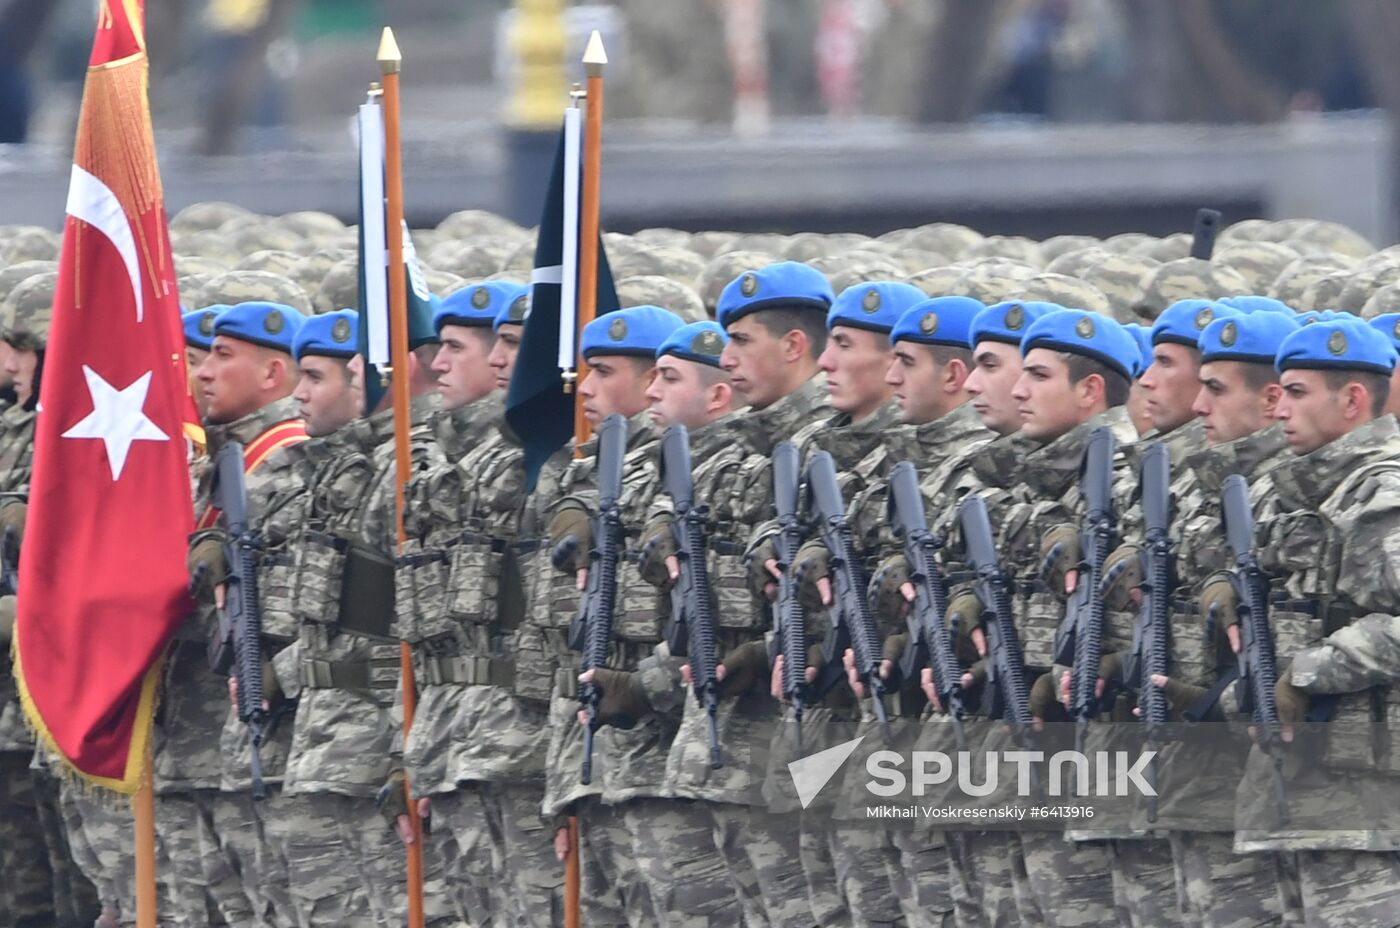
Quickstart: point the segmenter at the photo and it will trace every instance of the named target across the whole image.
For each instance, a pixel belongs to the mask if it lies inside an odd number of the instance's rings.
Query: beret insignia
[[[511,305],[508,315],[508,319],[512,322],[522,322],[529,317],[529,304],[528,295],[521,294]]]
[[[1393,334],[1396,339],[1400,339],[1400,320],[1397,321],[1393,330]]]
[[[871,288],[864,295],[862,301],[862,308],[865,313],[870,314],[874,313],[879,310],[881,303],[881,296],[878,290]]]
[[[1198,330],[1202,330],[1213,320],[1214,316],[1212,308],[1208,307],[1203,307],[1197,314],[1195,318],[1195,325]]]
[[[690,348],[693,353],[708,355],[718,355],[723,349],[718,335],[714,331],[707,330],[696,335],[691,344]]]
[[[332,327],[331,334],[332,340],[338,344],[342,344],[350,340],[351,332],[351,324],[346,318],[336,320]]]
[[[1013,331],[1021,329],[1024,324],[1025,318],[1024,308],[1019,303],[1010,307],[1006,313],[1004,321],[1007,328]]]
[[[1075,331],[1082,339],[1092,339],[1095,334],[1095,327],[1093,322],[1087,315],[1079,319],[1075,326]]]
[[[269,311],[265,316],[263,322],[263,327],[268,334],[276,335],[281,333],[285,327],[285,321],[280,312],[274,311]]]
[[[217,314],[211,310],[203,314],[200,319],[198,325],[199,332],[203,335],[208,336],[212,336],[214,332],[214,327]]]
[[[1340,330],[1335,330],[1328,339],[1327,346],[1329,352],[1335,356],[1341,356],[1345,354],[1348,349],[1348,342],[1344,332]]]
[[[929,312],[924,314],[920,320],[919,326],[920,330],[924,335],[929,336],[933,335],[937,331],[939,324],[939,318],[936,312]]]
[[[490,293],[483,287],[479,287],[472,293],[471,302],[474,307],[478,309],[484,309],[490,304]]]
[[[741,293],[746,297],[751,297],[757,292],[758,286],[758,281],[756,276],[752,273],[746,273],[741,280],[740,287]]]
[[[1238,335],[1236,324],[1232,321],[1227,323],[1222,328],[1219,338],[1223,347],[1231,347],[1236,343]]]
[[[621,318],[616,318],[611,323],[608,329],[609,338],[614,341],[619,342],[625,339],[628,333],[628,327],[625,319]]]

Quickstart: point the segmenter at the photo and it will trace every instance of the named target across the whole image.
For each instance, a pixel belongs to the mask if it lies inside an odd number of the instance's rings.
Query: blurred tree
[[[923,72],[918,78],[922,91],[917,112],[918,121],[925,123],[963,122],[977,114],[982,101],[991,62],[989,51],[1011,5],[1011,0],[943,0],[941,14],[929,37]]]

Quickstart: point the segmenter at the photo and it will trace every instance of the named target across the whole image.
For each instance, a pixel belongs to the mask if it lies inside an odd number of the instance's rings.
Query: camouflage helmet
[[[687,323],[710,318],[701,297],[692,287],[663,276],[653,275],[639,275],[620,279],[615,286],[621,308],[645,305],[659,306],[680,315]]]
[[[462,285],[466,286],[471,283],[497,281],[504,281],[525,286],[529,285],[531,275],[527,274],[522,274],[511,271],[501,271],[476,281],[464,280]]]
[[[947,255],[955,260],[959,260],[968,254],[972,248],[983,240],[983,235],[967,227],[950,223],[932,223],[910,230],[904,230],[909,234],[901,240],[901,245]]]
[[[1050,273],[1063,274],[1067,276],[1081,276],[1085,270],[1112,254],[1098,245],[1086,247],[1063,252],[1051,260],[1044,270]]]
[[[988,257],[1004,260],[1009,260],[1028,265],[1038,269],[1043,268],[1046,263],[1037,242],[1023,236],[990,236],[968,248],[963,255],[964,260],[973,258]]]
[[[1349,279],[1338,297],[1334,308],[1351,313],[1359,314],[1375,291],[1400,279],[1400,256],[1392,255],[1389,261],[1379,262],[1365,261],[1351,272]]]
[[[973,298],[989,306],[1013,298],[1026,281],[1038,275],[1040,270],[1021,263],[1002,261],[979,261],[976,265],[965,270],[959,279],[956,294]]]
[[[57,271],[45,271],[28,277],[17,284],[6,298],[0,311],[0,324],[3,328],[3,339],[16,349],[40,351],[46,347],[53,310],[53,304],[58,278]]]
[[[1142,245],[1155,241],[1157,237],[1139,232],[1127,232],[1114,235],[1102,240],[1101,245],[1104,250],[1115,253],[1127,253]]]
[[[1168,306],[1183,299],[1212,299],[1245,294],[1250,291],[1249,283],[1243,276],[1226,266],[1195,258],[1185,258],[1165,263],[1147,273],[1142,280],[1142,295],[1132,310],[1143,320],[1152,321]]]
[[[214,278],[225,271],[220,271],[216,273],[194,273],[177,275],[176,284],[179,297],[182,307],[187,307],[191,301],[191,297],[197,298],[199,293],[205,285]]]
[[[786,245],[788,237],[778,233],[747,233],[739,236],[737,240],[730,245],[731,249],[737,251],[756,251],[780,257]]]
[[[174,266],[177,277],[184,277],[192,275],[198,275],[213,276],[231,270],[230,266],[216,259],[200,256],[193,256],[177,255],[174,259]]]
[[[1358,315],[1365,319],[1370,319],[1383,314],[1400,312],[1400,282],[1383,285],[1373,292]]]
[[[464,242],[444,241],[435,246],[428,260],[433,267],[465,277],[486,277],[499,271],[511,257],[519,243],[499,237],[480,237]]]
[[[203,286],[190,309],[196,309],[218,304],[234,305],[245,302],[272,302],[292,307],[304,315],[311,315],[311,302],[303,289],[287,277],[264,271],[248,270],[233,270],[214,277]]]
[[[1298,258],[1298,253],[1285,244],[1267,241],[1257,241],[1239,240],[1217,248],[1213,256],[1214,262],[1231,268],[1243,276],[1250,285],[1250,293],[1264,293],[1286,266]]]
[[[908,277],[907,282],[917,287],[931,298],[946,296],[962,295],[960,282],[967,269],[957,265],[949,264],[943,266],[927,268]]]
[[[1298,305],[1310,285],[1316,281],[1331,274],[1351,271],[1356,265],[1355,260],[1338,255],[1314,255],[1301,257],[1287,266],[1273,282],[1265,295],[1281,301],[1302,312]]]
[[[0,260],[7,264],[15,264],[33,260],[52,261],[58,259],[61,246],[61,237],[48,230],[34,225],[16,229],[0,241]]]
[[[287,271],[285,275],[294,281],[308,294],[315,294],[326,274],[337,262],[353,255],[340,248],[327,247],[317,249],[308,254],[301,256]]]
[[[693,286],[693,282],[705,267],[705,262],[697,255],[685,249],[665,246],[650,247],[642,245],[630,255],[619,258],[612,266],[615,278],[634,276],[665,276],[687,286]]]
[[[2,302],[17,285],[28,278],[39,274],[57,271],[57,263],[49,260],[34,260],[17,263],[0,269],[0,302]]]
[[[1351,272],[1343,271],[1325,275],[1317,278],[1307,285],[1302,294],[1297,300],[1289,303],[1298,313],[1327,310],[1339,310],[1340,297],[1352,278]]]
[[[709,314],[713,315],[720,295],[725,287],[745,272],[766,266],[775,262],[775,256],[767,253],[746,251],[732,251],[721,254],[710,260],[696,277],[693,286],[700,295]]]
[[[690,241],[691,234],[681,230],[670,228],[651,228],[638,231],[633,238],[646,245],[688,249]]]
[[[834,232],[824,234],[825,240],[831,244],[834,253],[848,253],[858,251],[869,251],[882,252],[887,251],[879,245],[876,239],[864,234],[852,232]]]
[[[1193,240],[1191,234],[1180,232],[1162,238],[1142,243],[1130,249],[1130,253],[1145,255],[1164,263],[1190,257]]]
[[[430,253],[435,246],[442,242],[450,240],[435,230],[417,229],[412,229],[404,245],[411,244],[416,254],[421,258]]]
[[[1272,224],[1267,220],[1261,219],[1246,219],[1231,224],[1220,231],[1217,238],[1217,244],[1222,245],[1235,243],[1272,240],[1267,237]]]
[[[233,233],[232,242],[235,248],[242,254],[246,256],[262,251],[272,250],[296,253],[306,239],[288,229],[282,228],[265,221],[261,221],[256,224],[245,225]]]
[[[803,232],[791,236],[785,244],[780,257],[785,260],[807,262],[841,252],[847,249],[840,248],[826,236],[819,233]]]
[[[359,264],[357,256],[351,256],[335,262],[326,273],[314,292],[314,306],[316,314],[323,314],[342,308],[359,308]]]
[[[251,212],[243,207],[231,203],[215,201],[210,201],[192,204],[177,212],[170,221],[171,233],[182,233],[218,230],[231,219],[242,216],[254,216]]]
[[[331,214],[319,211],[296,211],[277,217],[273,223],[298,235],[304,239],[319,241],[337,238],[347,227],[341,220]]]
[[[289,276],[288,272],[301,260],[303,256],[294,252],[274,250],[264,250],[248,255],[234,265],[234,270],[246,270],[265,271],[282,276]]]
[[[1045,261],[1050,262],[1067,253],[1098,246],[1100,240],[1088,235],[1066,234],[1051,237],[1039,243],[1040,254]]]
[[[452,239],[465,240],[481,236],[501,237],[517,241],[523,239],[527,234],[524,228],[506,218],[484,210],[469,210],[456,211],[449,215],[438,224],[437,230],[442,233],[443,239]]]
[[[857,253],[852,255],[833,256],[812,261],[809,265],[826,275],[834,292],[839,293],[858,283],[899,280],[905,276],[905,272],[888,257],[866,253]]]
[[[736,233],[713,231],[692,233],[687,245],[690,250],[705,259],[710,259],[720,254],[733,250],[733,244],[739,237]]]
[[[422,270],[425,282],[431,292],[439,297],[443,297],[460,289],[464,286],[464,279],[459,275],[445,271],[431,268],[424,266]]]
[[[1318,252],[1339,254],[1355,258],[1364,258],[1377,250],[1373,244],[1358,233],[1342,224],[1323,220],[1309,220],[1296,227],[1286,241],[1302,253]]]
[[[913,248],[897,248],[887,250],[887,254],[893,261],[904,269],[907,274],[915,274],[926,269],[943,266],[953,263],[948,256]]]
[[[228,238],[217,230],[208,230],[173,234],[171,243],[173,252],[177,255],[194,256],[214,259],[231,267],[243,258],[242,253],[232,245]]]
[[[614,265],[630,255],[637,250],[647,247],[626,234],[617,232],[604,232],[603,237],[603,246],[607,252],[610,264]]]
[[[527,278],[532,274],[534,266],[536,243],[533,238],[521,241],[514,249],[499,270],[522,274]]]
[[[1044,273],[1022,282],[1022,289],[1011,298],[1031,302],[1048,302],[1067,308],[1080,309],[1110,317],[1114,316],[1113,307],[1108,298],[1094,286],[1080,279],[1058,274]]]

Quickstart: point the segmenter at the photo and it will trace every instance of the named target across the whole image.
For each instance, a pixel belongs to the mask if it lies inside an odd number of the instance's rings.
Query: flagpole
[[[133,801],[136,906],[136,928],[157,928],[157,889],[155,815],[154,805],[153,760],[148,746],[143,759],[143,770],[139,787]]]
[[[409,438],[410,418],[407,301],[404,256],[403,189],[400,126],[400,75],[402,58],[391,28],[385,26],[377,58],[382,70],[385,141],[386,226],[389,252],[388,274],[392,365],[394,372],[391,384],[395,425],[396,501],[397,538],[401,554],[406,540],[404,525],[405,488],[411,463]],[[410,782],[405,775],[404,789],[412,840],[406,847],[407,869],[408,926],[420,928],[424,925],[422,870],[422,830]],[[404,739],[406,744],[416,708],[416,687],[411,650],[407,642],[400,641],[400,652]],[[376,273],[378,269],[367,269],[366,273]]]

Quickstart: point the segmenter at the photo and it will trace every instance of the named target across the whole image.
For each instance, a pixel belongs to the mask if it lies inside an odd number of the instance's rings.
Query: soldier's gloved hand
[[[591,532],[592,524],[588,513],[580,506],[565,506],[555,513],[550,522],[547,531],[552,549],[552,564],[561,572],[573,574],[588,567],[592,546]]]
[[[602,693],[598,706],[597,719],[599,725],[609,725],[624,730],[633,728],[639,720],[651,712],[650,704],[636,674],[604,668],[593,668],[579,675],[578,679],[581,684],[593,683]],[[581,725],[587,725],[587,713],[581,709],[577,715]]]
[[[1275,697],[1281,725],[1281,735],[1284,741],[1292,741],[1294,727],[1302,725],[1310,703],[1309,696],[1291,683],[1291,663],[1280,669],[1275,686]]]
[[[20,547],[23,539],[27,514],[27,502],[13,497],[0,502],[0,540],[4,537],[6,533],[12,531],[16,550]]]
[[[729,697],[747,691],[758,683],[767,680],[770,674],[770,667],[767,646],[764,641],[757,640],[742,644],[725,656],[717,670],[716,675],[720,682],[719,690],[721,697]]]
[[[12,595],[0,597],[0,646],[8,647],[12,640],[16,617],[17,598]]]
[[[1040,575],[1052,594],[1064,602],[1072,591],[1071,576],[1076,575],[1080,557],[1079,533],[1074,525],[1060,524],[1049,529],[1042,537],[1040,549],[1041,562]]]
[[[1208,692],[1206,688],[1190,684],[1162,675],[1151,675],[1150,683],[1163,691],[1170,715],[1173,721],[1184,721],[1184,713],[1194,708]],[[1205,714],[1204,719],[1210,721],[1225,721],[1224,714],[1218,701]],[[1134,709],[1134,714],[1141,716],[1141,709]]]
[[[894,620],[903,619],[908,613],[911,603],[905,598],[902,586],[909,582],[909,568],[907,560],[903,554],[897,554],[885,559],[879,566],[870,581],[870,593],[872,609],[879,615]]]
[[[824,543],[816,539],[803,543],[799,549],[791,569],[793,579],[798,589],[800,603],[804,609],[815,611],[823,609],[831,603],[831,595],[829,564],[830,554]]]
[[[1119,651],[1110,653],[1101,654],[1098,675],[1098,684],[1096,688],[1096,695],[1102,695],[1105,684],[1110,682],[1122,685],[1124,671],[1124,657]]]
[[[1102,578],[1099,591],[1107,608],[1114,611],[1124,611],[1139,605],[1142,599],[1141,586],[1144,580],[1143,551],[1138,545],[1125,544],[1112,551],[1105,560]]]
[[[1057,720],[1063,717],[1063,709],[1057,698],[1057,684],[1055,670],[1039,676],[1031,687],[1028,698],[1028,705],[1031,716],[1039,722],[1050,720]]]
[[[191,578],[190,593],[201,603],[214,603],[214,589],[227,582],[228,568],[224,547],[225,537],[220,529],[209,529],[197,533],[192,537],[187,562]]]
[[[1203,584],[1199,602],[1199,612],[1206,628],[1213,629],[1217,640],[1222,636],[1228,639],[1233,652],[1237,654],[1240,648],[1238,625],[1238,595],[1230,573],[1226,571],[1217,571],[1207,577]]]
[[[376,794],[376,805],[390,829],[394,830],[405,845],[410,845],[415,841],[408,817],[408,809],[405,785],[405,773],[401,768],[391,772]],[[431,833],[431,802],[429,798],[424,797],[417,800],[417,810],[421,820],[421,827],[424,834]]]
[[[652,521],[646,528],[641,538],[641,545],[638,560],[643,580],[663,590],[669,589],[673,581],[668,563],[669,559],[677,556],[677,549],[673,527],[669,519],[658,518]]]
[[[985,654],[985,643],[979,648],[977,641],[981,634],[980,625],[983,610],[981,601],[974,592],[966,591],[954,596],[947,606],[945,621],[950,629],[955,631],[954,644],[955,654],[962,663],[974,662]]]
[[[778,576],[774,571],[778,558],[775,538],[765,538],[746,555],[748,588],[754,597],[761,599],[773,600],[776,596]]]

